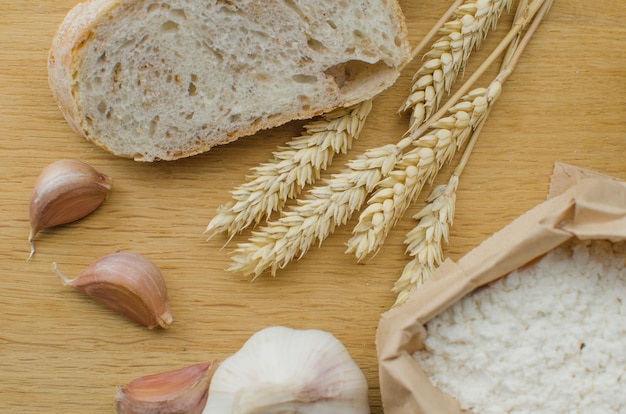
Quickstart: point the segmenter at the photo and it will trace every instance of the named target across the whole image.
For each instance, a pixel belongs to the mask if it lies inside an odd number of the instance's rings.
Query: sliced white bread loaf
[[[91,0],[78,5],[69,12],[53,40],[48,65],[50,86],[64,116],[75,131],[114,154],[142,161],[171,160],[203,152],[214,146],[296,119],[307,119],[340,106],[346,106],[371,98],[393,84],[410,54],[403,15],[396,0]]]

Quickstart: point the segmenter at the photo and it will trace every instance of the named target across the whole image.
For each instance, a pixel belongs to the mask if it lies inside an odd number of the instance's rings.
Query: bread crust
[[[326,101],[317,103],[308,108],[294,106],[293,112],[276,114],[263,118],[259,117],[256,121],[219,134],[208,132],[204,135],[198,135],[191,146],[187,144],[167,153],[151,153],[147,151],[140,152],[133,148],[112,148],[107,141],[92,131],[87,123],[76,98],[75,81],[81,68],[77,60],[77,55],[81,48],[90,42],[101,21],[115,9],[140,0],[89,0],[75,6],[68,14],[59,28],[52,42],[48,58],[48,79],[54,97],[63,115],[73,130],[95,144],[116,155],[141,161],[172,160],[190,156],[204,152],[215,146],[231,142],[241,137],[252,135],[261,130],[275,127],[296,119],[307,119],[329,111],[341,106],[348,106],[373,97],[391,85],[399,75],[399,69],[409,58],[409,50],[406,27],[402,11],[396,0],[386,2],[400,25],[396,28],[403,60],[378,72],[374,69],[363,81],[353,85],[352,93],[346,97],[329,87]]]
[[[88,133],[82,126],[78,108],[72,94],[72,73],[74,69],[74,51],[87,40],[94,24],[100,15],[116,5],[117,1],[107,0],[91,0],[86,2],[77,4],[66,16],[53,39],[48,56],[48,80],[53,96],[66,120],[74,131],[90,140]]]

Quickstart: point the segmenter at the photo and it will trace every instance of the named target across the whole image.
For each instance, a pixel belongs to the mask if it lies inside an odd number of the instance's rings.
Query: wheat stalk
[[[414,257],[405,267],[400,277],[396,282],[392,291],[398,294],[394,306],[398,306],[406,301],[412,292],[426,281],[443,261],[442,242],[448,243],[449,235],[449,229],[453,221],[456,198],[456,189],[458,185],[458,175],[453,175],[447,184],[435,187],[427,199],[428,204],[412,218],[420,221],[406,236],[407,252]]]
[[[419,221],[415,227],[407,233],[405,240],[407,253],[414,258],[406,264],[401,275],[394,285],[392,291],[398,294],[394,306],[399,306],[407,300],[411,293],[429,279],[436,269],[443,261],[443,243],[448,244],[450,228],[454,219],[456,200],[456,192],[460,177],[469,160],[470,155],[488,116],[489,108],[472,134],[461,159],[456,167],[447,184],[436,186],[426,199],[427,204],[412,218]]]
[[[415,162],[396,174],[401,177],[417,177],[420,173],[418,167],[420,160],[429,160],[430,154],[443,160],[449,159],[444,153],[457,150],[448,146],[446,151],[432,150],[438,146],[429,142],[426,138],[421,141],[424,145],[402,155],[416,140],[409,135],[395,145],[391,144],[368,151],[347,164],[348,169],[331,177],[324,186],[312,188],[306,198],[297,200],[297,205],[288,207],[282,213],[278,220],[270,221],[252,234],[248,242],[239,244],[233,255],[233,265],[228,269],[257,277],[269,268],[274,276],[278,269],[285,267],[292,260],[302,257],[316,241],[320,243],[339,225],[345,224],[352,214],[362,206],[368,196],[381,181],[392,174],[400,159]],[[425,124],[416,131],[432,129],[441,126],[459,123],[475,121],[480,116],[481,108],[486,107],[480,102],[495,92],[495,86],[488,90],[483,89],[467,94],[472,85],[514,39],[524,26],[520,24],[513,27],[502,42],[471,77],[439,111]],[[462,142],[470,134],[460,132],[455,138],[456,142]],[[475,102],[466,101],[458,103],[463,94],[474,98]],[[402,187],[392,185],[391,189],[406,191],[406,179]],[[429,140],[436,138],[438,143],[441,136],[435,134],[430,136]],[[448,112],[456,116],[443,117]],[[527,13],[527,18],[532,18],[533,13]],[[413,186],[409,180],[409,187]]]
[[[430,50],[424,57],[425,61],[415,73],[410,94],[400,109],[401,112],[411,110],[409,132],[413,131],[421,125],[438,108],[445,91],[449,93],[460,71],[464,69],[472,51],[478,48],[482,40],[490,29],[495,29],[496,24],[503,11],[510,8],[511,0],[479,0],[475,1],[466,1],[455,8],[452,14],[453,18],[445,23],[439,30],[440,38],[432,45]]]
[[[454,218],[456,198],[456,190],[458,186],[459,178],[468,162],[470,155],[488,116],[489,109],[474,131],[462,157],[447,184],[435,187],[427,199],[427,205],[412,218],[420,221],[416,227],[406,234],[407,252],[414,258],[407,263],[400,277],[396,282],[393,289],[397,296],[394,307],[401,305],[410,297],[411,293],[429,279],[436,269],[443,261],[443,243],[448,243],[450,227]],[[521,42],[512,43],[500,69],[500,73],[495,81],[502,84],[510,74],[524,48],[533,34],[542,17],[541,13],[526,34]],[[523,17],[523,10],[520,5],[516,19]],[[542,11],[544,15],[547,11],[551,2],[547,2]]]
[[[265,270],[270,269],[273,275],[293,260],[302,256],[317,241],[321,243],[334,229],[337,225],[345,224],[352,214],[359,209],[376,186],[390,179],[399,181],[403,178],[403,188],[391,186],[391,191],[399,191],[408,185],[410,187],[417,184],[413,181],[424,175],[423,168],[432,168],[433,164],[424,162],[424,167],[415,162],[416,158],[426,160],[435,156],[435,150],[449,158],[452,153],[448,144],[452,141],[452,133],[445,137],[443,133],[423,137],[417,148],[402,155],[401,150],[410,146],[413,141],[411,138],[405,138],[395,145],[388,145],[367,151],[364,155],[348,163],[346,171],[333,175],[326,185],[312,188],[307,198],[298,200],[298,204],[285,209],[278,220],[268,222],[257,231],[254,231],[248,242],[239,244],[233,255],[233,264],[228,270],[240,272],[247,276],[252,275],[256,278]],[[467,137],[467,128],[473,116],[464,110],[470,107],[463,101],[449,111],[453,116],[441,119],[439,124],[434,125],[449,127],[451,122],[458,123],[459,130],[454,137],[454,143]],[[405,170],[393,172],[394,166],[401,165],[398,161],[399,156],[407,166]],[[466,99],[482,100],[481,96],[474,97],[471,93]],[[475,104],[477,113],[486,105]],[[439,151],[444,146],[447,151]],[[485,93],[484,89],[476,90]]]
[[[296,197],[304,186],[312,183],[320,177],[320,172],[328,167],[336,153],[346,153],[351,146],[353,140],[358,138],[372,106],[371,100],[367,100],[347,108],[340,108],[325,115],[320,119],[304,126],[304,133],[299,137],[294,138],[284,147],[275,152],[273,160],[252,169],[252,174],[247,177],[248,181],[231,192],[234,202],[218,208],[216,216],[210,222],[205,232],[209,234],[209,238],[226,231],[231,237],[253,223],[258,223],[275,211],[280,210],[288,199]]]
[[[367,255],[378,250],[391,230],[417,196],[425,184],[432,181],[443,164],[448,161],[463,141],[478,124],[488,108],[501,92],[502,83],[510,74],[522,51],[550,6],[551,1],[536,0],[529,3],[523,2],[523,9],[518,11],[512,28],[496,48],[470,78],[430,120],[408,135],[415,138],[415,144],[419,148],[408,153],[412,157],[403,156],[389,178],[382,181],[368,201],[369,206],[362,212],[350,238],[346,253],[354,253],[359,261]],[[526,34],[524,46],[516,49],[510,63],[486,89],[477,88],[462,98],[458,97],[467,91],[494,61],[499,56],[513,43],[527,24],[532,21],[534,29]],[[441,125],[442,121],[450,118],[440,118],[443,111],[450,113],[463,112],[470,115],[469,125],[459,133],[454,119]],[[422,171],[417,178],[408,176],[405,172],[409,166],[418,167]],[[419,149],[424,147],[431,147],[433,155]],[[449,135],[451,139],[440,139]]]

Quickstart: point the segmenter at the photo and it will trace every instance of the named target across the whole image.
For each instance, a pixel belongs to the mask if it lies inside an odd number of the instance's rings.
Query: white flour
[[[554,250],[537,263],[514,272],[483,289],[467,296],[427,324],[426,350],[416,352],[415,357],[435,385],[457,399],[463,408],[479,414],[528,413],[608,413],[626,413],[626,271],[623,253],[614,253],[612,245],[606,242],[580,243]]]

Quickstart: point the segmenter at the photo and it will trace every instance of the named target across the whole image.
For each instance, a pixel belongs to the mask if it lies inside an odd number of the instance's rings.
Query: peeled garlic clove
[[[54,271],[64,284],[70,286],[90,296],[100,303],[136,322],[144,325],[151,329],[158,325],[166,329],[173,322],[168,303],[168,297],[165,282],[159,269],[153,262],[139,254],[123,252],[118,252],[100,258],[80,273],[76,278],[71,280],[63,275],[57,270],[56,263],[53,264]]]
[[[115,400],[115,406],[117,414],[140,414],[149,413],[172,414],[200,414],[205,407],[212,375],[217,364],[213,362],[193,365],[181,369],[150,375],[133,380],[128,384],[117,389]]]
[[[208,400],[203,414],[251,414],[274,413],[369,414],[368,387],[365,377],[340,341],[328,332],[317,330],[295,330],[285,327],[271,327],[262,330],[253,335],[238,352],[223,361],[216,370],[211,383]]]
[[[35,251],[34,237],[43,229],[75,221],[88,215],[101,205],[108,195],[111,189],[111,178],[99,172],[89,165],[81,161],[68,159],[64,159],[55,162],[45,167],[35,184],[30,201],[30,221],[31,229],[29,237],[29,242],[31,246],[31,258]]]

